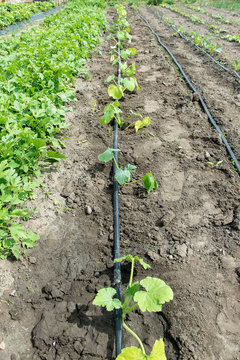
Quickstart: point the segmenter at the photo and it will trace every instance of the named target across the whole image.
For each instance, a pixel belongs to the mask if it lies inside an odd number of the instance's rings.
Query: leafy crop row
[[[236,34],[229,34],[225,32],[227,31],[217,28],[217,26],[215,25],[209,25],[208,27],[210,31],[214,33],[216,36],[220,36],[221,38],[231,42],[236,42],[240,43],[240,36]],[[214,46],[207,40],[206,41],[207,37],[203,37],[199,35],[195,32],[190,33],[192,34],[195,42],[196,40],[198,44],[210,50],[210,51],[215,50],[219,53],[219,47],[218,45]],[[198,23],[205,24],[204,20],[201,19],[193,15],[187,13],[173,6],[166,4],[162,4],[161,6],[171,10],[183,16],[188,18],[193,22]],[[206,46],[202,44],[205,42]]]
[[[98,44],[100,32],[107,27],[104,12],[106,5],[104,0],[71,0],[66,7],[55,15],[47,16],[39,27],[31,29],[16,36],[0,40],[0,140],[0,258],[4,258],[12,254],[18,259],[21,246],[32,247],[39,236],[31,232],[26,232],[23,226],[16,223],[17,219],[28,218],[29,212],[23,208],[21,203],[33,194],[33,190],[40,184],[37,178],[41,173],[41,167],[46,166],[53,161],[57,161],[65,157],[57,151],[64,146],[59,136],[55,137],[60,131],[68,126],[65,121],[65,113],[70,109],[63,105],[69,100],[74,100],[73,82],[75,76],[86,73],[83,67],[92,50]]]
[[[231,42],[236,42],[240,43],[240,35],[236,34],[228,34],[227,31],[217,27],[218,26],[212,25],[210,27],[210,31],[211,31],[216,35],[221,37],[221,38]]]
[[[209,36],[203,36],[201,35],[197,32],[192,31],[188,32],[182,27],[184,26],[179,26],[174,24],[173,20],[167,17],[163,16],[162,18],[176,31],[180,34],[184,36],[187,40],[189,40],[193,43],[212,55],[213,51],[214,52],[220,53],[222,50],[219,44],[215,44],[211,43],[211,37]],[[227,35],[229,34],[221,36],[221,38],[226,39],[230,41],[240,42],[240,36],[236,35]],[[230,66],[235,68],[235,71],[237,71],[239,67],[239,64],[237,60],[233,60],[233,64],[229,64]],[[212,25],[212,26],[209,27],[214,31],[215,34],[215,29],[216,27]],[[227,60],[223,58],[223,63]],[[192,39],[188,39],[187,36]]]
[[[213,14],[206,10],[200,7],[187,4],[185,4],[186,7],[192,10],[205,14],[222,23],[234,25],[239,25],[239,22],[237,21],[232,20],[224,18],[222,15],[214,14]]]
[[[182,10],[181,10],[174,6],[166,4],[162,4],[161,6],[177,13],[185,17],[189,18],[192,22],[197,23],[205,24],[204,23],[206,22],[200,18],[194,15],[187,13]]]
[[[0,29],[2,29],[18,22],[28,20],[33,14],[46,11],[54,7],[55,7],[55,5],[54,1],[44,2],[38,1],[36,2],[27,4],[23,3],[13,4],[0,3]]]
[[[141,114],[130,111],[130,114],[126,118],[121,110],[119,101],[123,98],[126,91],[130,93],[139,89],[139,85],[135,76],[135,63],[133,62],[129,63],[130,57],[136,54],[136,48],[130,48],[124,49],[123,46],[124,42],[131,42],[131,38],[129,25],[126,19],[125,8],[120,6],[118,8],[119,18],[115,22],[113,29],[108,37],[108,40],[112,39],[114,43],[110,52],[112,65],[119,64],[120,65],[121,75],[120,83],[115,82],[115,75],[113,74],[108,77],[105,82],[108,83],[112,82],[108,87],[108,94],[114,101],[105,106],[103,115],[99,120],[101,125],[108,125],[114,118],[120,128],[121,128],[133,117],[138,118],[125,127],[125,132],[129,127],[134,126],[136,131],[151,124],[151,119],[148,117],[143,118]],[[114,160],[117,168],[115,178],[120,185],[128,185],[140,182],[142,182],[148,193],[158,187],[156,180],[151,173],[148,173],[141,178],[133,181],[130,181],[132,173],[136,171],[136,166],[130,164],[120,167],[117,163],[114,153],[121,150],[108,148],[104,153],[98,155],[98,159],[103,162]],[[120,54],[118,56],[118,46],[120,50]]]
[[[178,26],[174,24],[173,20],[168,18],[169,17],[163,17],[163,18],[167,23],[171,25],[174,30],[181,34],[185,36],[188,35],[193,40],[194,44],[199,46],[210,53],[211,53],[214,51],[218,53],[222,52],[221,51],[221,49],[220,45],[216,44],[212,44],[210,40],[211,40],[211,37],[207,36],[204,37],[199,34],[196,32],[187,32],[182,26]]]
[[[161,311],[163,304],[173,299],[173,293],[170,287],[163,281],[157,278],[147,277],[140,281],[133,282],[134,265],[137,261],[147,270],[150,266],[137,256],[128,255],[114,260],[115,263],[127,260],[131,262],[131,269],[128,286],[125,293],[125,298],[122,304],[119,299],[115,298],[116,292],[114,288],[110,287],[99,290],[93,302],[94,305],[106,307],[107,311],[118,309],[122,309],[122,324],[124,329],[129,333],[138,341],[140,348],[132,346],[122,349],[116,360],[136,360],[141,359],[166,360],[163,339],[156,340],[150,355],[146,355],[143,343],[136,333],[126,324],[126,315],[138,308],[142,311],[155,312]],[[136,132],[143,127],[150,125],[151,121],[149,117],[143,118],[141,114],[130,111],[130,115],[126,118],[120,108],[120,100],[123,98],[125,91],[131,92],[137,91],[139,87],[135,74],[135,62],[129,62],[130,57],[135,55],[137,49],[133,48],[124,49],[123,45],[127,42],[131,42],[130,28],[126,18],[127,15],[124,6],[118,4],[117,9],[118,17],[114,23],[113,29],[109,29],[110,34],[107,39],[112,39],[114,43],[111,52],[111,60],[113,65],[118,64],[121,71],[121,75],[116,83],[114,74],[110,75],[106,80],[107,83],[114,82],[108,86],[108,95],[116,101],[108,104],[104,109],[104,114],[99,120],[102,126],[108,124],[114,119],[122,130],[125,125],[125,132],[130,126],[135,127]],[[116,166],[115,178],[120,185],[128,185],[142,181],[148,193],[153,190],[158,186],[152,174],[148,173],[140,179],[129,182],[131,175],[136,169],[135,165],[129,164],[120,168],[114,154],[120,150],[108,148],[106,151],[98,156],[99,160],[105,162],[113,160]],[[126,126],[126,124],[132,115],[138,118]],[[141,291],[141,286],[145,289]]]

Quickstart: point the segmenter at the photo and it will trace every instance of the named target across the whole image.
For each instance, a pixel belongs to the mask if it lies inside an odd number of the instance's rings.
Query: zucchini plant
[[[158,188],[158,185],[155,179],[151,173],[147,173],[141,178],[130,182],[131,176],[132,173],[136,171],[136,166],[132,165],[133,164],[128,164],[123,167],[119,167],[115,158],[114,153],[115,152],[117,152],[121,150],[117,149],[108,148],[104,153],[98,155],[98,160],[106,163],[107,162],[113,160],[114,160],[115,164],[116,164],[117,170],[115,174],[115,178],[121,186],[122,185],[129,185],[134,184],[139,182],[143,182],[144,186],[148,193],[149,193],[153,190]]]
[[[166,360],[166,358],[163,339],[156,340],[154,344],[150,355],[147,356],[143,343],[139,337],[126,323],[126,315],[138,308],[143,312],[161,312],[163,304],[173,299],[173,291],[164,281],[158,278],[148,276],[140,281],[133,282],[133,276],[135,263],[138,262],[142,265],[144,269],[149,269],[150,267],[145,261],[137,256],[127,255],[113,261],[115,262],[121,262],[127,259],[131,264],[131,268],[128,285],[125,294],[125,298],[123,302],[114,297],[116,293],[115,289],[111,287],[100,289],[93,301],[94,305],[105,307],[107,311],[111,311],[115,309],[122,309],[122,320],[123,328],[136,339],[140,347],[131,346],[123,349],[121,353],[117,356],[116,360]]]

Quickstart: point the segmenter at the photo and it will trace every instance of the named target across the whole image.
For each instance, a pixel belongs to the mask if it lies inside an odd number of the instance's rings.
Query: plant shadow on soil
[[[87,305],[83,305],[77,307],[71,314],[68,318],[67,321],[72,324],[77,324],[78,328],[82,328],[83,326],[87,326],[96,329],[97,332],[106,334],[108,339],[107,344],[107,352],[106,354],[108,359],[113,359],[113,346],[115,339],[114,333],[112,330],[112,313],[108,312],[101,308],[102,315],[94,316],[88,316],[85,311],[89,310]]]

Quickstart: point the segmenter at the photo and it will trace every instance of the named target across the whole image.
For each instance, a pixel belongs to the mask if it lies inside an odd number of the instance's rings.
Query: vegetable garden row
[[[165,8],[186,18],[193,23],[201,24],[206,26],[209,32],[203,31],[206,33],[203,35],[197,31],[187,30],[182,26],[176,23],[168,16],[164,16],[164,18],[169,24],[174,25],[177,30],[181,33],[188,36],[193,39],[194,43],[200,46],[206,50],[210,53],[215,53],[213,52],[221,53],[222,49],[220,44],[216,42],[218,37],[224,40],[239,43],[239,35],[237,32],[238,28],[234,28],[233,33],[228,33],[229,30],[219,28],[217,24],[210,21],[206,21],[177,7],[166,4],[162,4],[162,8]],[[235,72],[239,67],[239,60],[238,58],[233,61],[229,61],[231,67],[235,67]],[[236,23],[229,20],[225,20],[225,23],[233,25],[236,25]],[[222,63],[228,61],[227,57],[223,55]],[[221,16],[214,15],[215,20],[216,19],[220,18],[224,21]],[[212,40],[212,36],[213,35],[217,38]],[[197,8],[189,6],[194,10]],[[206,13],[208,12],[203,11],[204,15]]]
[[[27,4],[23,3],[13,4],[0,3],[0,29],[6,28],[7,27],[18,22],[27,20],[33,15],[40,12],[44,12],[55,7],[55,5],[54,1],[44,2],[38,1],[33,3]]]
[[[136,333],[126,325],[125,319],[128,314],[138,308],[142,311],[155,312],[161,311],[163,304],[173,299],[173,293],[171,288],[166,285],[164,281],[153,277],[147,277],[140,281],[133,282],[134,267],[134,263],[139,261],[145,270],[151,267],[137,256],[127,255],[123,257],[115,257],[114,262],[118,263],[127,259],[131,264],[131,270],[129,278],[129,283],[125,292],[123,302],[120,295],[115,298],[117,291],[115,288],[111,287],[100,289],[93,302],[94,305],[103,306],[109,311],[121,309],[122,324],[123,328],[137,340],[140,348],[134,347],[133,346],[121,349],[122,335],[116,332],[116,336],[121,338],[116,340],[116,343],[121,345],[116,347],[117,360],[134,359],[141,358],[156,360],[166,360],[163,339],[157,340],[154,345],[150,356],[146,355],[143,343]],[[138,91],[139,87],[135,74],[136,71],[134,62],[129,63],[131,55],[136,55],[136,48],[123,48],[126,42],[130,43],[132,38],[130,34],[129,24],[127,20],[127,14],[124,6],[118,5],[117,8],[118,17],[115,21],[109,37],[108,38],[113,40],[113,44],[111,52],[111,60],[113,65],[118,64],[119,74],[117,84],[114,80],[115,74],[110,75],[105,81],[108,83],[114,81],[114,85],[110,84],[108,88],[108,95],[116,101],[105,106],[104,110],[104,114],[99,120],[102,125],[107,125],[114,119],[116,124],[115,129],[119,126],[124,136],[124,132],[129,128],[134,126],[136,131],[150,125],[151,121],[149,117],[126,124],[132,116],[143,118],[141,114],[130,111],[130,116],[126,117],[120,108],[120,102],[123,98],[126,91],[131,92]],[[114,177],[120,185],[131,185],[142,181],[148,193],[157,188],[158,186],[156,181],[152,174],[148,173],[141,178],[130,182],[131,175],[136,169],[136,165],[128,164],[123,167],[118,166],[116,154],[121,150],[117,149],[108,148],[105,152],[99,155],[98,159],[103,162],[114,161],[115,167]],[[145,291],[140,290],[140,285],[147,290]],[[115,281],[119,281],[118,277]]]

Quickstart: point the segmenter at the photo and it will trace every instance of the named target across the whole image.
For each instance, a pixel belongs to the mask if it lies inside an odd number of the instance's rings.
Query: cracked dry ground
[[[174,290],[175,299],[163,307],[163,312],[154,314],[135,312],[129,316],[128,323],[143,340],[148,353],[156,338],[164,337],[168,360],[239,360],[239,354],[239,232],[240,228],[239,179],[215,130],[210,126],[195,97],[188,88],[171,61],[134,10],[128,8],[128,17],[133,37],[132,45],[137,51],[135,59],[140,90],[133,94],[126,94],[121,106],[125,112],[132,110],[151,117],[152,125],[136,134],[131,128],[119,133],[120,163],[134,163],[140,176],[151,170],[160,187],[148,196],[141,185],[120,188],[120,206],[121,254],[132,253],[143,257],[152,267],[147,273],[137,268],[136,279],[150,274],[166,281]],[[113,245],[112,172],[111,165],[99,163],[96,156],[113,143],[112,126],[108,129],[101,127],[98,120],[109,99],[104,81],[113,71],[109,61],[110,42],[103,37],[101,44],[88,63],[90,77],[85,81],[79,77],[76,82],[76,102],[72,102],[73,110],[67,117],[72,126],[62,135],[67,136],[65,154],[69,157],[57,167],[52,166],[44,174],[45,188],[39,192],[39,197],[29,207],[37,206],[38,212],[27,222],[27,227],[38,232],[42,236],[35,248],[28,251],[28,258],[22,258],[20,262],[1,261],[1,283],[0,342],[5,341],[5,350],[0,350],[0,360],[82,360],[114,359],[114,324],[112,315],[90,304],[99,288],[111,285],[113,274]],[[235,151],[239,149],[239,137],[232,136],[239,133],[235,117],[239,110],[239,84],[232,78],[216,69],[214,65],[196,51],[179,40],[144,7],[140,12],[150,20],[189,74],[204,96],[214,116],[223,126]],[[122,266],[123,286],[127,283],[129,268]],[[133,339],[125,335],[125,345],[137,345]],[[107,13],[110,23],[115,13],[111,8]],[[209,166],[206,161],[215,163],[224,160],[219,166]]]

